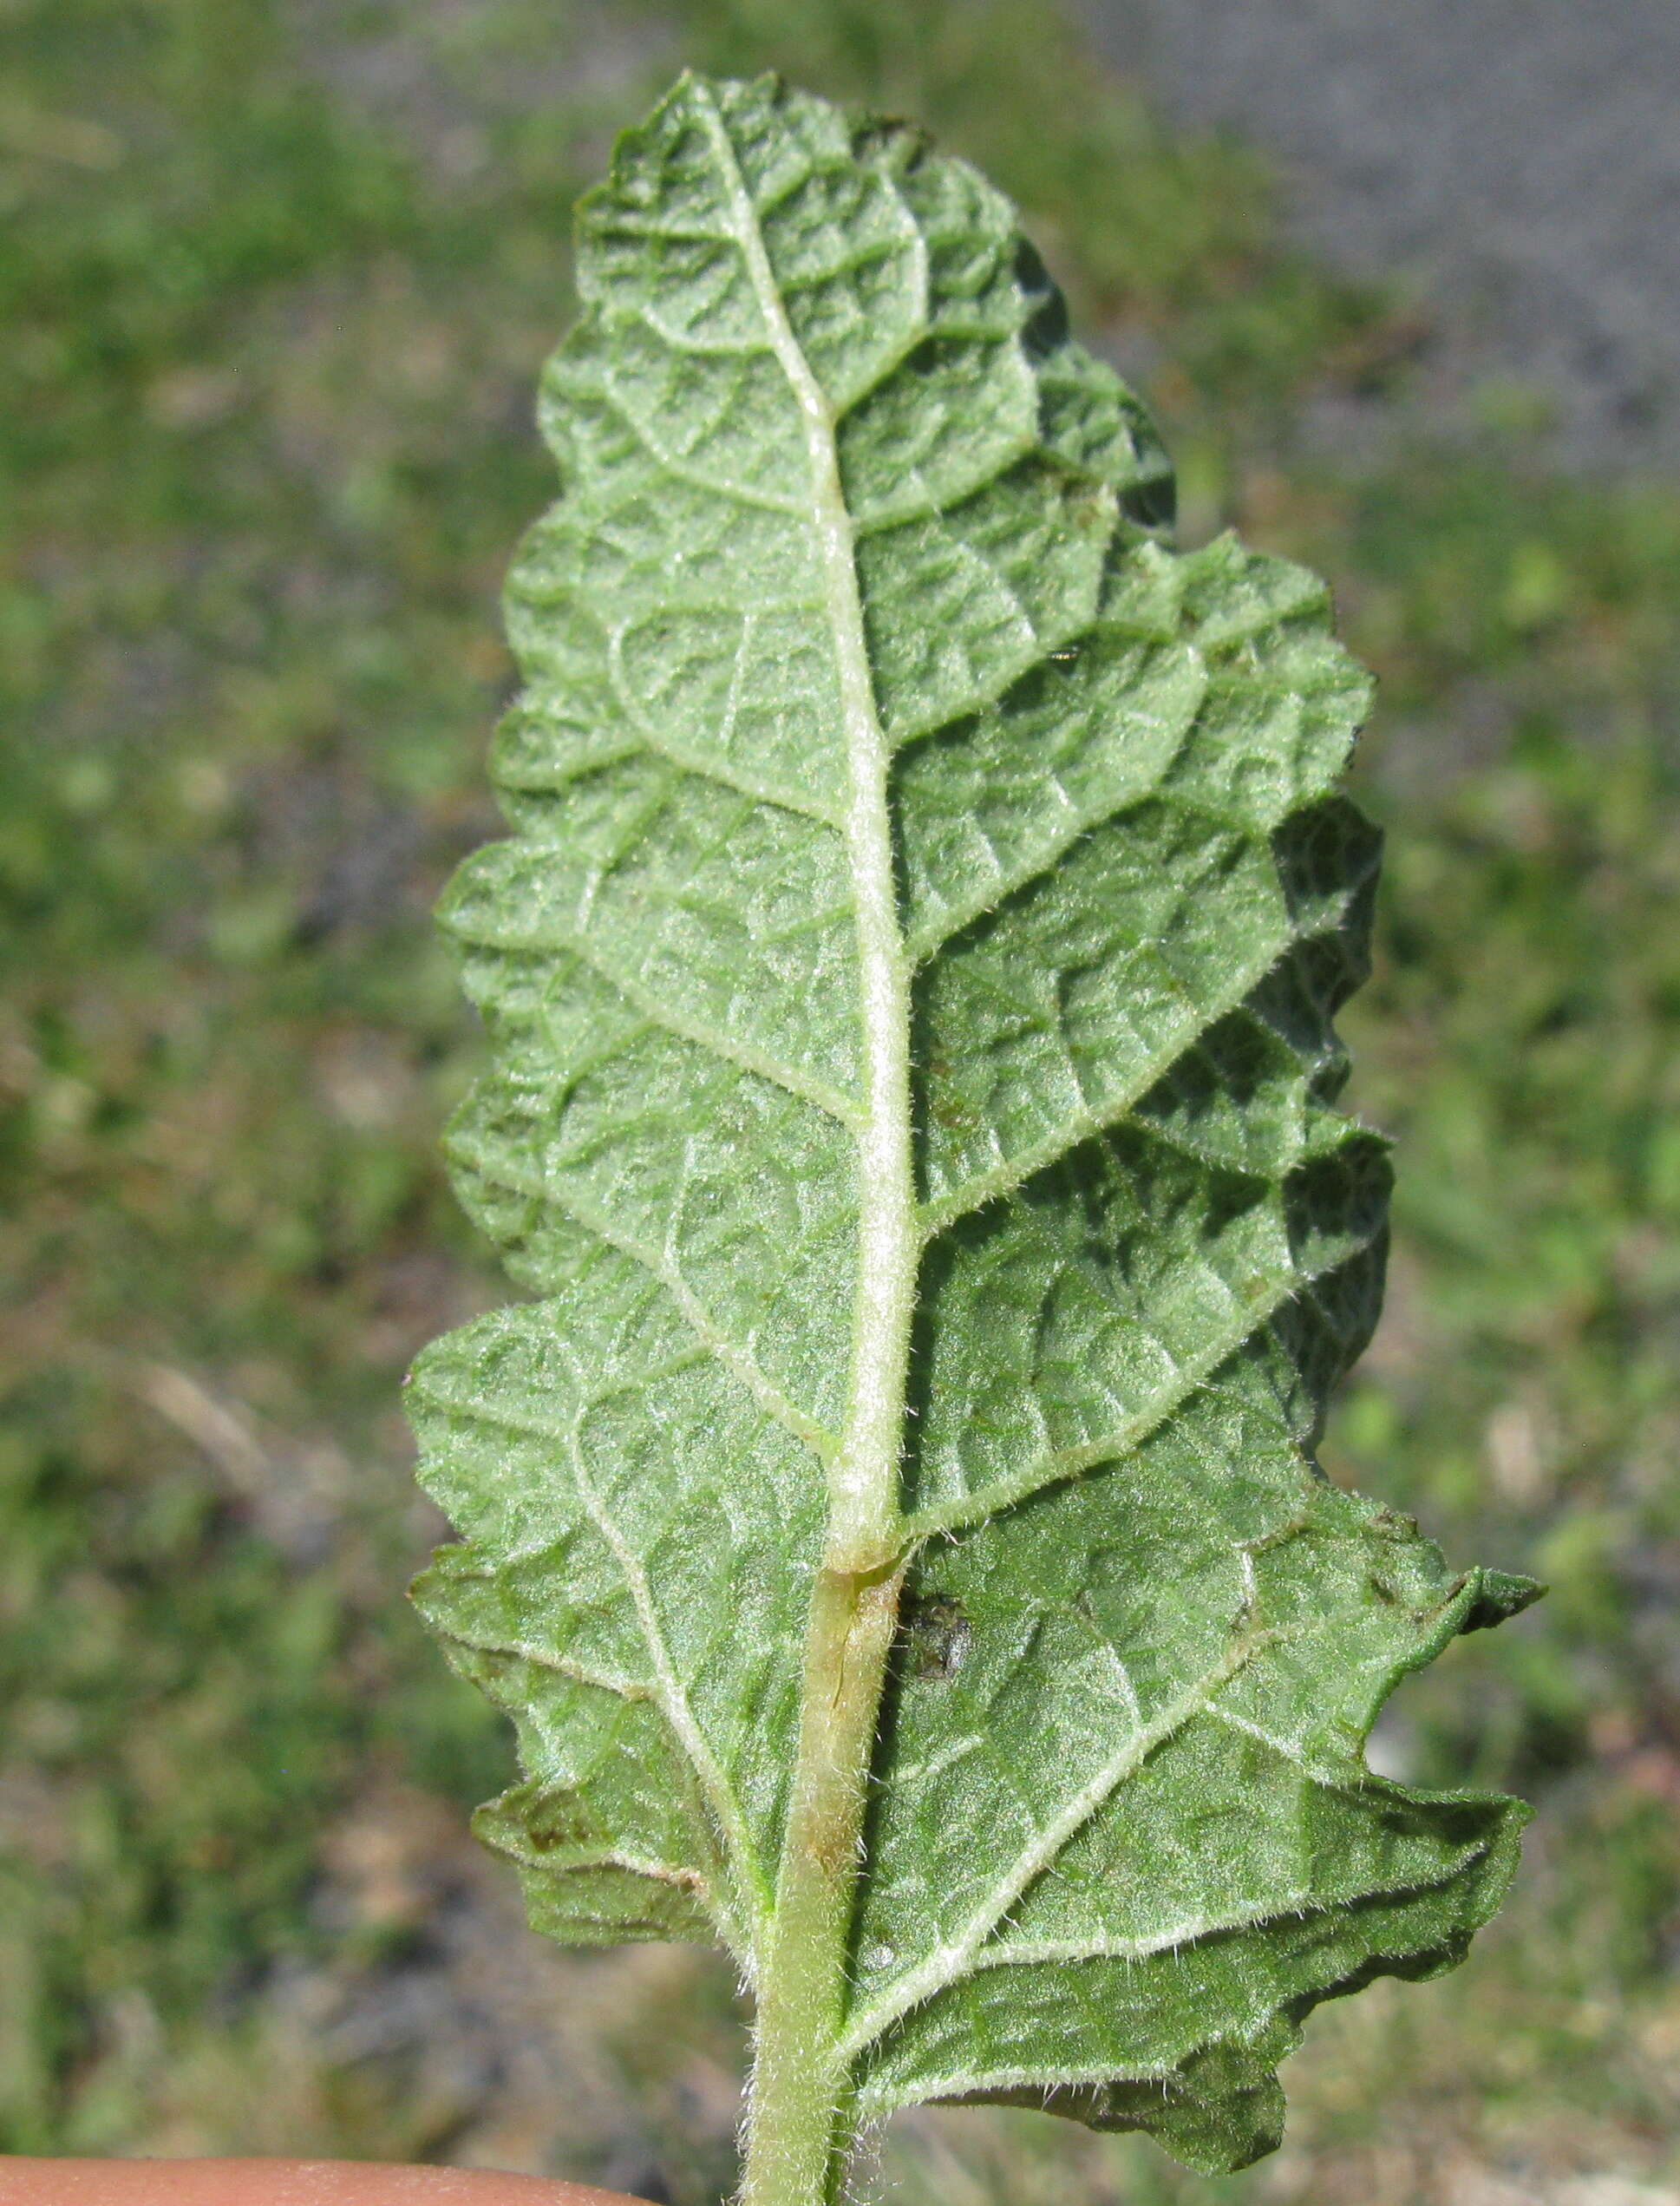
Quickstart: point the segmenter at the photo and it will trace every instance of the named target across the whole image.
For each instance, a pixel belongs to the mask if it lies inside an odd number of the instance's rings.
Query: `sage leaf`
[[[1499,1573],[1451,1571],[1409,1520],[1330,1485],[1313,1460],[1328,1392],[1366,1342],[1378,1311],[1389,1171],[1383,1141],[1333,1108],[1348,1069],[1331,1018],[1363,974],[1378,838],[1335,787],[1369,697],[1313,577],[1232,540],[1174,551],[1168,465],[1138,402],[1067,333],[1062,302],[997,193],[903,125],[856,119],[780,84],[686,77],[619,148],[578,224],[581,318],[545,372],[540,416],[563,485],[513,566],[507,615],[524,688],[497,735],[491,770],[512,833],[465,865],[442,906],[492,1060],[448,1135],[460,1194],[533,1299],[453,1332],[419,1359],[409,1391],[425,1484],[460,1531],[415,1587],[451,1659],[514,1720],[524,1776],[476,1825],[520,1870],[533,1925],[560,1941],[716,1940],[733,1954],[759,2015],[744,2197],[756,2206],[833,2200],[859,2123],[916,2100],[1010,2100],[1155,2137],[1197,2169],[1238,2167],[1278,2142],[1277,2064],[1319,2000],[1452,1967],[1507,1888],[1524,1810],[1482,1792],[1413,1792],[1369,1771],[1362,1744],[1396,1680],[1538,1590]]]

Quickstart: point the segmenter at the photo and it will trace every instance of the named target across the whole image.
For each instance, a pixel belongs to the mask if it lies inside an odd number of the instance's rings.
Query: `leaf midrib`
[[[750,194],[709,87],[694,80],[695,95],[729,204],[731,223],[770,344],[798,408],[807,451],[826,603],[840,688],[847,782],[843,832],[855,905],[865,1111],[858,1134],[858,1281],[847,1414],[829,1481],[830,1517],[826,1561],[832,1568],[868,1568],[890,1557],[899,1517],[898,1469],[905,1416],[909,1343],[923,1242],[917,1215],[910,1062],[910,975],[899,914],[888,784],[892,750],[877,707],[854,555],[854,529],[840,479],[834,411],[790,324]],[[909,229],[926,320],[926,248],[912,224]]]

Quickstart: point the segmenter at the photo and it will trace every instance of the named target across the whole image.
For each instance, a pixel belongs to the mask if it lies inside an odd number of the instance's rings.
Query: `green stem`
[[[855,1572],[825,1567],[817,1573],[808,1629],[796,1776],[767,1962],[757,1996],[756,2041],[741,2206],[833,2206],[852,2140],[849,2065],[835,2053],[846,2018],[853,1912],[866,1803],[868,1773],[886,1666],[896,1629],[901,1567]]]

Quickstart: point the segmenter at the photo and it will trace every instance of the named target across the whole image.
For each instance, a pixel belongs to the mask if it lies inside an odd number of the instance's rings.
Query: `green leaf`
[[[1170,476],[1137,402],[1067,335],[1058,298],[997,193],[902,126],[856,121],[781,85],[683,79],[579,211],[581,321],[546,372],[541,416],[564,485],[513,571],[507,622],[526,681],[492,762],[511,835],[464,867],[443,907],[493,1057],[448,1138],[461,1196],[535,1299],[456,1332],[420,1359],[410,1391],[426,1484],[461,1533],[415,1587],[453,1660],[513,1717],[526,1777],[478,1826],[520,1865],[534,1924],[559,1939],[717,1938],[758,1993],[760,2042],[745,2196],[779,2206],[833,2196],[854,2120],[923,2098],[1013,2099],[1157,2137],[1195,2167],[1239,2166],[1278,2140],[1276,2067],[1314,2003],[1371,1980],[1450,1967],[1506,1889],[1523,1810],[1498,1797],[1408,1792],[1367,1771],[1362,1745],[1386,1693],[1448,1642],[1532,1599],[1527,1581],[1449,1570],[1410,1522],[1331,1487],[1312,1457],[1326,1398],[1376,1319],[1389,1181],[1383,1142],[1332,1109],[1347,1069],[1330,1019],[1363,972],[1377,838],[1334,788],[1368,698],[1313,578],[1226,539],[1186,555],[1169,548]]]

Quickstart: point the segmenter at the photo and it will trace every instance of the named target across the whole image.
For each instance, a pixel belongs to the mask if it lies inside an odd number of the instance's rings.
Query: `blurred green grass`
[[[1335,579],[1350,642],[1384,678],[1361,791],[1391,835],[1376,979],[1350,1014],[1357,1108],[1401,1138],[1390,1312],[1330,1427],[1327,1467],[1419,1515],[1451,1554],[1545,1575],[1552,1599],[1407,1687],[1380,1744],[1416,1782],[1513,1784],[1540,1807],[1517,1898],[1457,1978],[1377,1992],[1318,2018],[1291,2072],[1292,2137],[1269,2168],[1223,2184],[1032,2117],[926,2116],[894,2132],[886,2170],[906,2201],[1564,2200],[1577,2177],[1680,2181],[1680,992],[1679,498],[1664,488],[1549,475],[1530,405],[1490,391],[1473,442],[1390,436],[1361,463],[1309,430],[1330,409],[1388,419],[1428,336],[1413,300],[1334,279],[1279,242],[1265,169],[1240,147],[1167,134],[1046,7],[1009,0],[670,0],[613,7],[546,0],[12,0],[0,118],[0,2150],[375,2152],[565,2170],[704,2206],[727,2185],[738,2035],[722,1973],[682,1953],[581,1960],[540,1952],[461,1826],[507,1763],[500,1728],[424,1645],[399,1589],[439,1528],[409,1489],[396,1382],[422,1340],[504,1293],[441,1187],[436,1132],[476,1049],[426,912],[454,858],[489,830],[480,746],[509,678],[493,608],[511,544],[552,485],[528,420],[537,364],[565,321],[568,202],[673,67],[781,68],[819,88],[918,114],[1016,195],[1082,319],[1141,377],[1182,465],[1188,535],[1233,522]]]

